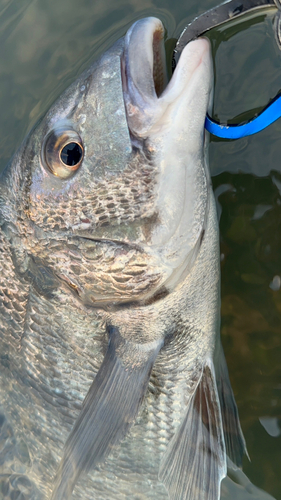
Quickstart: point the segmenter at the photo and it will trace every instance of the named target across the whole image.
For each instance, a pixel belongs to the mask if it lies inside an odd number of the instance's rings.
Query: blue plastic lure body
[[[223,125],[217,122],[208,116],[206,116],[205,127],[210,133],[218,137],[226,139],[237,139],[248,136],[253,135],[261,131],[270,125],[274,122],[281,117],[281,95],[277,95],[273,101],[256,117],[248,122],[241,124]]]

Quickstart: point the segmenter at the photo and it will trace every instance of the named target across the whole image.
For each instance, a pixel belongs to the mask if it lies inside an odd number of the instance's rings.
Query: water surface
[[[232,384],[240,414],[241,423],[246,439],[251,462],[245,458],[244,470],[251,481],[277,499],[281,498],[281,236],[281,119],[269,128],[256,136],[234,142],[213,140],[210,145],[210,162],[214,188],[220,217],[222,277],[222,336]],[[56,98],[93,59],[119,38],[136,19],[150,15],[158,16],[167,28],[167,48],[173,46],[169,39],[178,37],[183,27],[195,16],[216,5],[215,0],[153,0],[53,0],[0,0],[0,98],[1,104],[0,127],[0,167],[3,168],[28,131]],[[240,115],[250,117],[270,100],[281,88],[281,53],[276,44],[272,28],[273,16],[267,16],[256,22],[248,22],[241,31],[240,26],[217,30],[210,34],[214,51],[216,80],[214,114],[222,120],[233,119]]]

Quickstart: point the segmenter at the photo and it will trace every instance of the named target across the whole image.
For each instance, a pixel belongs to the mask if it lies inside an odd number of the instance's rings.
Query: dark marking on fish
[[[167,296],[169,293],[168,289],[167,289],[164,287],[161,288],[161,289],[157,291],[154,295],[144,302],[144,305],[151,305]]]
[[[200,241],[199,246],[201,246],[204,238],[205,233],[205,229],[202,229],[202,231],[200,237]]]

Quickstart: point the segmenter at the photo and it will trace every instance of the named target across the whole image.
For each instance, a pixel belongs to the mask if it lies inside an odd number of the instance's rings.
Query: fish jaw
[[[155,210],[157,214],[157,222],[150,230],[150,240],[145,243],[164,260],[172,271],[170,278],[166,281],[165,287],[174,285],[186,267],[190,268],[199,250],[201,237],[204,233],[208,214],[208,194],[210,183],[207,163],[206,140],[207,136],[204,130],[206,112],[212,103],[213,93],[213,73],[209,40],[203,38],[189,43],[184,50],[170,82],[165,87],[166,70],[163,58],[163,39],[164,29],[161,22],[154,18],[147,18],[135,23],[126,35],[122,69],[122,76],[128,125],[132,138],[143,143],[150,153],[154,163],[157,167],[157,192],[155,198]],[[153,67],[156,59],[157,69]]]

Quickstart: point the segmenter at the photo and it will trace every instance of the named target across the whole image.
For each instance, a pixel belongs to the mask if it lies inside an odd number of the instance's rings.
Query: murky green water
[[[220,216],[222,271],[222,336],[231,378],[251,461],[245,459],[244,470],[252,482],[276,498],[281,499],[281,233],[281,119],[268,129],[256,136],[235,142],[213,141],[210,145],[211,172]],[[216,5],[216,0],[116,0],[0,0],[0,7],[0,167],[4,166],[27,132],[58,95],[91,61],[122,35],[135,19],[154,14],[164,22],[168,39],[178,37],[183,27],[195,16]],[[249,21],[242,30],[236,26],[211,33],[215,57],[216,81],[214,113],[222,120],[233,118],[249,110],[248,117],[253,116],[256,110],[267,103],[281,89],[281,51],[277,48],[272,29],[272,15],[253,23]]]

